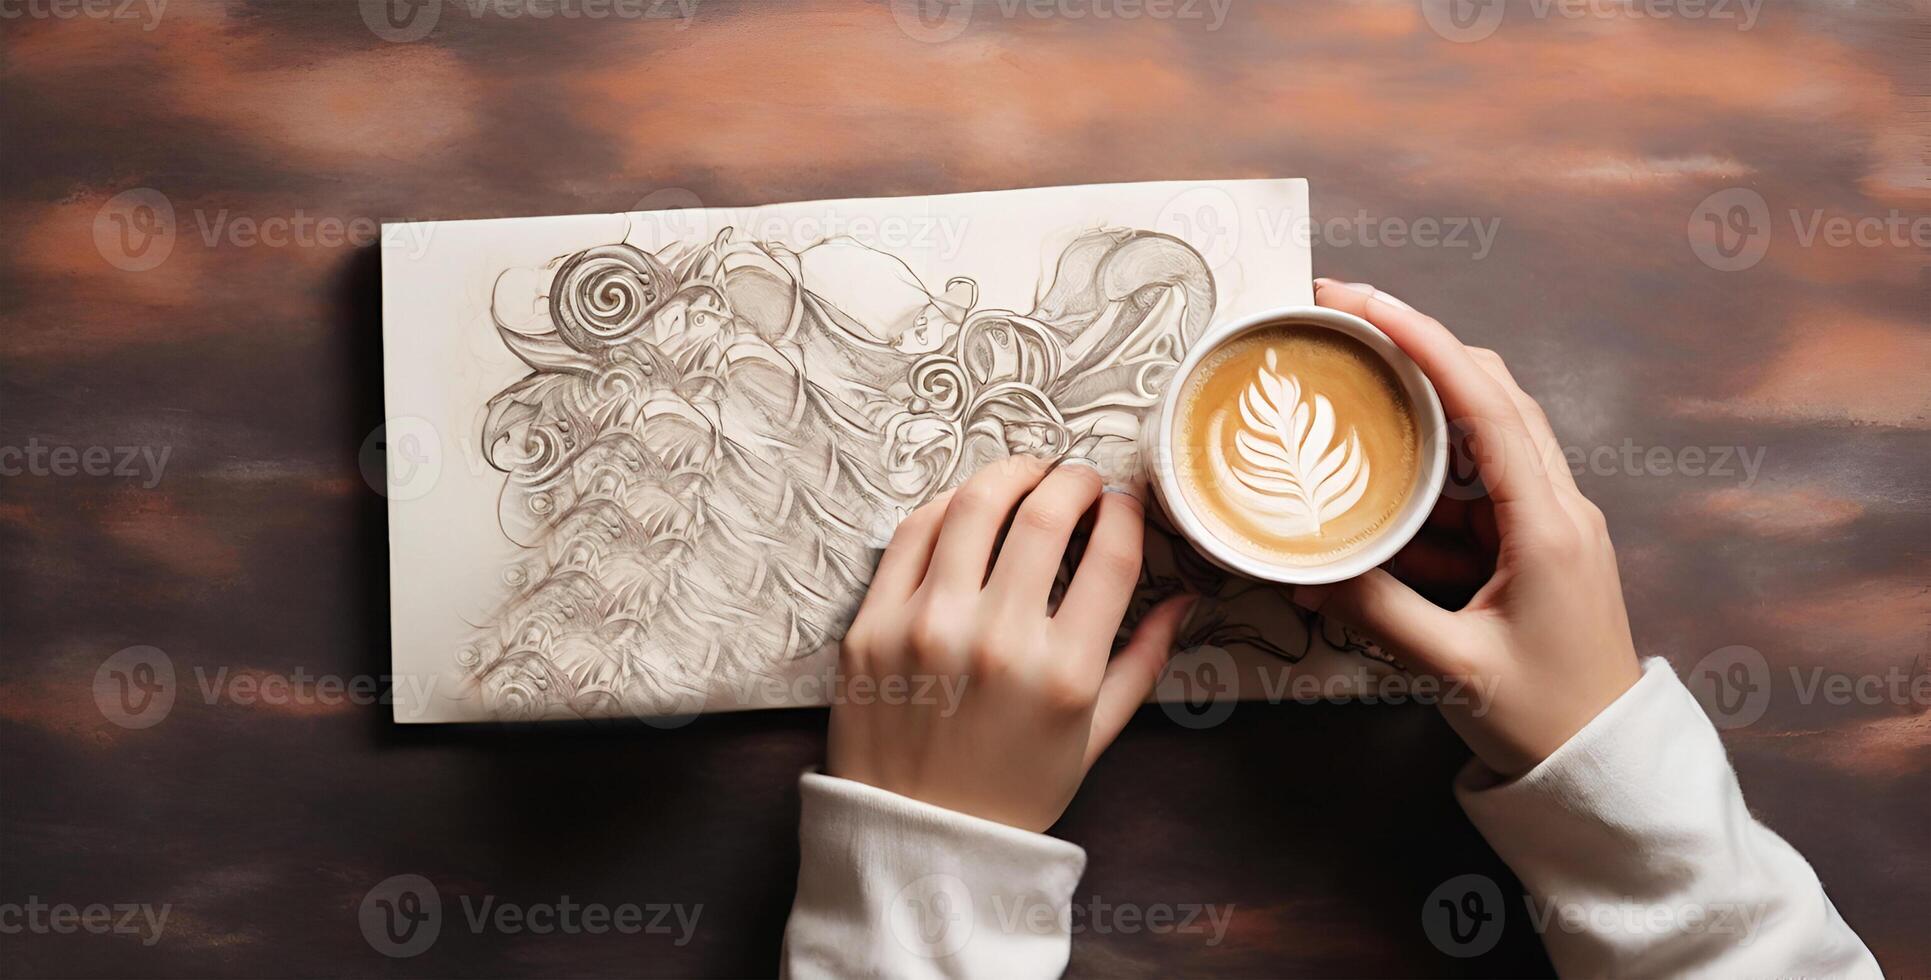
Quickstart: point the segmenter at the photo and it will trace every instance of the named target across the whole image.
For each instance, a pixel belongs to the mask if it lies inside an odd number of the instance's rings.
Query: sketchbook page
[[[1122,482],[1138,472],[1137,429],[1187,350],[1218,321],[1312,299],[1304,180],[1107,185],[606,215],[396,224],[384,227],[383,288],[396,721],[427,722],[632,716],[677,719],[695,712],[824,704],[835,698],[835,647],[862,596],[878,553],[901,516],[991,461],[1016,452],[1087,455]],[[1291,696],[1285,677],[1372,677],[1387,670],[1372,647],[1291,607],[1281,589],[1230,578],[1156,525],[1131,623],[1157,599],[1184,589],[1214,596],[1213,614],[1197,618],[1161,695],[1197,701]]]

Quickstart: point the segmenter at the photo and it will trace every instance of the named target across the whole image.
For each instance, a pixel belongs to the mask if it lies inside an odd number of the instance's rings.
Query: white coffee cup
[[[1356,577],[1389,560],[1418,533],[1442,492],[1447,468],[1446,416],[1434,388],[1419,366],[1374,325],[1351,314],[1314,305],[1271,309],[1212,327],[1189,351],[1142,429],[1141,446],[1150,486],[1174,526],[1206,557],[1226,570],[1258,579],[1289,584],[1326,584]],[[1202,359],[1223,345],[1246,334],[1274,326],[1314,327],[1336,331],[1369,347],[1391,367],[1407,394],[1420,440],[1419,460],[1413,485],[1402,507],[1365,547],[1322,565],[1291,565],[1271,563],[1251,555],[1216,537],[1193,511],[1179,485],[1172,440],[1179,396]]]

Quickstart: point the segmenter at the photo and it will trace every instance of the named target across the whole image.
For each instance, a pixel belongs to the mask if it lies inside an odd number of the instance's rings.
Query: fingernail
[[[1058,460],[1057,465],[1061,467],[1085,467],[1097,473],[1102,471],[1098,462],[1090,458],[1081,456],[1067,456]]]
[[[1297,585],[1290,594],[1290,599],[1294,604],[1310,611],[1318,611],[1325,602],[1330,590],[1328,586],[1304,585]]]
[[[1147,503],[1147,484],[1144,478],[1136,476],[1127,481],[1108,484],[1103,488],[1105,492],[1121,494],[1134,500],[1144,508]]]
[[[1416,312],[1415,308],[1396,297],[1384,291],[1374,290],[1373,295],[1374,298],[1386,303],[1411,312]]]
[[[1343,282],[1327,278],[1319,278],[1315,280],[1316,290],[1328,287],[1336,287],[1345,289],[1365,295],[1372,296],[1375,292],[1375,287],[1369,284]]]

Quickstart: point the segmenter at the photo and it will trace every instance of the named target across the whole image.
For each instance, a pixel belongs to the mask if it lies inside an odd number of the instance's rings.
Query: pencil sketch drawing
[[[764,675],[796,675],[796,660],[829,654],[856,609],[880,550],[903,515],[993,460],[1013,453],[1090,457],[1114,474],[1132,473],[1141,418],[1215,314],[1216,280],[1198,252],[1179,239],[1144,229],[1106,228],[1086,232],[1061,250],[1029,311],[981,308],[974,278],[926,284],[901,257],[844,236],[797,248],[723,233],[650,251],[628,244],[604,244],[558,258],[544,296],[496,295],[491,313],[500,339],[530,370],[486,403],[479,433],[486,460],[506,476],[497,510],[501,530],[522,556],[502,572],[500,601],[455,657],[492,717],[511,719],[679,714],[716,703],[716,693]],[[1162,527],[1151,530],[1142,590],[1126,626],[1160,598],[1186,588],[1217,597],[1214,615],[1193,627],[1185,645],[1251,646],[1297,662],[1323,631],[1274,591],[1229,578]],[[1330,626],[1325,644],[1379,658],[1378,651]]]

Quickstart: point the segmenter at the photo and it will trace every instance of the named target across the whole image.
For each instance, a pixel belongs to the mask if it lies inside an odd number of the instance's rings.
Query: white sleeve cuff
[[[1532,894],[1522,911],[1562,975],[1876,976],[1877,964],[1831,904],[1803,856],[1750,815],[1715,728],[1665,660],[1650,659],[1639,682],[1528,774],[1507,783],[1475,761],[1457,779],[1456,794],[1471,820]]]
[[[1007,977],[1058,976],[1066,967],[1070,949],[1070,903],[1085,863],[1085,851],[1071,843],[928,804],[861,783],[808,772],[802,778],[801,862],[797,895],[785,935],[784,973],[793,978],[873,976],[914,977],[995,976]]]

